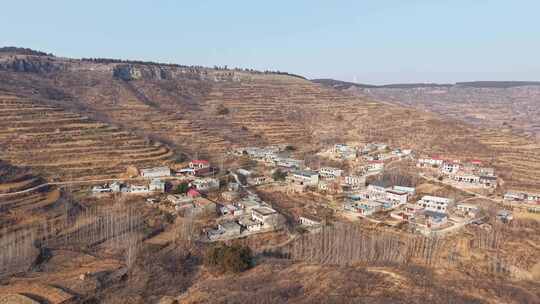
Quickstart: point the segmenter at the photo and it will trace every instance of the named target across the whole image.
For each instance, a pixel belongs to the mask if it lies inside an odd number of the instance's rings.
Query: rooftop
[[[294,175],[298,175],[306,177],[311,177],[317,175],[318,175],[318,173],[314,171],[304,170],[298,170],[293,172]]]
[[[264,216],[273,214],[278,213],[275,210],[267,207],[259,207],[261,208],[257,208],[253,209],[253,211],[260,214]]]

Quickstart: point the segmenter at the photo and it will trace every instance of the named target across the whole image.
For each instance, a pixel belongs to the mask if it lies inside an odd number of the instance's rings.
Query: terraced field
[[[173,152],[166,146],[159,143],[152,143],[131,133],[101,122],[97,122],[79,114],[69,112],[61,108],[45,104],[31,99],[12,96],[0,96],[0,144],[3,148],[0,152],[0,158],[8,161],[15,165],[31,167],[34,172],[51,180],[59,180],[64,181],[71,180],[104,178],[115,176],[124,172],[127,166],[134,165],[141,167],[159,164],[170,160]]]
[[[47,185],[45,180],[32,174],[29,170],[15,167],[3,161],[0,161],[0,231],[4,231],[16,230],[17,227],[30,225],[37,221],[46,220],[53,220],[59,218],[63,215],[64,210],[61,197],[62,195],[60,190],[54,187]]]

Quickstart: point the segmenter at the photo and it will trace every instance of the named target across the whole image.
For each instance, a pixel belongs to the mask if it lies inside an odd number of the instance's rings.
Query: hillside
[[[405,106],[437,113],[447,118],[458,120],[475,125],[493,128],[510,127],[519,132],[536,137],[540,136],[540,124],[537,118],[540,111],[539,103],[540,99],[540,82],[527,82],[513,81],[501,82],[493,81],[461,82],[453,85],[416,84],[373,86],[360,85],[336,81],[332,82],[315,80],[341,90],[346,90],[356,95]]]
[[[509,125],[502,129],[477,128],[432,114],[402,106],[400,101],[393,105],[332,88],[283,73],[268,73],[183,66],[136,63],[110,60],[79,60],[45,56],[21,55],[0,56],[0,90],[4,91],[3,104],[4,126],[9,127],[0,140],[0,145],[9,146],[0,156],[16,164],[31,166],[46,176],[63,179],[119,175],[130,164],[148,166],[182,158],[182,154],[220,159],[222,153],[233,147],[264,144],[293,143],[306,152],[328,143],[347,141],[385,141],[391,144],[409,147],[424,153],[443,153],[451,156],[480,158],[491,162],[503,172],[508,186],[534,188],[540,184],[537,168],[540,158],[536,140],[514,134]],[[22,147],[30,143],[34,146],[23,154]],[[496,108],[484,112],[498,113]],[[370,90],[402,90],[398,89],[365,89]]]
[[[2,281],[0,293],[21,294],[50,303],[157,303],[165,295],[184,303],[359,303],[413,303],[441,301],[451,303],[536,303],[539,297],[538,274],[538,223],[534,220],[521,220],[505,225],[491,221],[489,231],[469,226],[463,232],[444,239],[409,237],[407,233],[362,221],[347,226],[329,225],[320,239],[302,230],[291,233],[288,229],[246,237],[237,241],[249,245],[255,256],[253,268],[239,274],[222,275],[213,273],[203,262],[209,243],[200,239],[200,233],[217,219],[206,214],[194,220],[155,207],[140,196],[70,197],[70,181],[92,181],[98,184],[109,178],[123,176],[129,166],[142,168],[184,161],[188,158],[208,158],[216,163],[233,148],[249,145],[292,144],[298,157],[313,155],[319,148],[342,142],[382,142],[405,149],[410,148],[419,154],[436,154],[463,159],[479,159],[496,168],[505,188],[532,190],[540,188],[540,143],[530,136],[517,133],[509,126],[492,128],[487,125],[478,126],[389,100],[379,101],[333,82],[315,83],[292,74],[107,59],[69,59],[24,49],[10,49],[0,51],[0,226],[20,233],[0,235],[1,257],[19,261]],[[309,196],[299,196],[286,202],[300,209],[314,204]],[[385,260],[379,257],[397,254],[404,259]],[[445,85],[429,85],[434,90],[448,89]],[[352,250],[353,239],[365,243]],[[38,253],[34,244],[43,243]],[[268,192],[282,194],[271,187]]]

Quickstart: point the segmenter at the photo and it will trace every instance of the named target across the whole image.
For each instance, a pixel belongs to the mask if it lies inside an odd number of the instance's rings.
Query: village
[[[289,145],[237,148],[226,155],[233,161],[242,159],[245,165],[234,166],[227,169],[213,167],[208,160],[192,160],[182,168],[159,167],[142,169],[136,172],[141,180],[130,183],[115,182],[92,187],[91,192],[97,196],[116,194],[145,196],[147,204],[176,216],[189,217],[211,216],[215,218],[201,231],[208,242],[228,240],[282,229],[291,223],[298,227],[310,230],[326,224],[331,213],[333,221],[364,221],[426,236],[452,233],[471,223],[489,229],[485,223],[490,210],[497,209],[496,218],[502,222],[512,221],[512,208],[518,206],[532,213],[540,213],[540,195],[510,191],[500,197],[496,194],[500,181],[494,168],[485,165],[479,160],[444,159],[440,157],[417,157],[415,151],[393,147],[382,143],[368,143],[359,146],[336,144],[317,153],[317,161],[308,163],[300,157],[295,157],[295,148]],[[326,203],[311,204],[283,215],[278,211],[283,209],[278,201],[263,200],[259,194],[259,189],[262,193],[281,194],[303,200],[320,200]],[[434,195],[424,190],[418,191],[415,180],[422,180],[426,183],[454,189],[447,195]],[[487,200],[491,205],[473,203],[478,198]]]

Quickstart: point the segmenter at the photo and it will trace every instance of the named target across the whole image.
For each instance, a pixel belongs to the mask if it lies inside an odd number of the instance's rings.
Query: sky
[[[0,46],[20,46],[49,52],[66,57],[101,57],[168,62],[188,65],[223,66],[285,71],[313,78],[328,78],[374,84],[428,82],[448,83],[460,81],[489,80],[540,80],[540,0],[423,0],[321,1],[317,0],[229,1],[178,1],[100,0],[84,1],[62,0],[4,1],[0,9]]]

